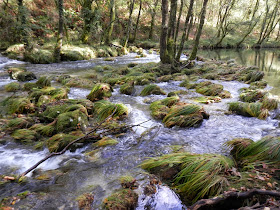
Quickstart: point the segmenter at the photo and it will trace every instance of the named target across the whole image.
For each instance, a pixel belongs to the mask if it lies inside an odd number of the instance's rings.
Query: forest
[[[23,209],[62,209],[157,210],[276,209],[280,209],[280,114],[279,110],[280,94],[280,0],[95,0],[1,0],[0,6],[0,210]]]

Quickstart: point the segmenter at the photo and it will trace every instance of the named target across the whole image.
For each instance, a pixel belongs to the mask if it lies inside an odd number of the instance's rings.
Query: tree
[[[126,48],[130,37],[131,24],[132,20],[132,15],[134,8],[135,0],[132,0],[131,4],[130,2],[129,11],[129,17],[127,25],[126,37],[124,43],[124,48]]]
[[[29,44],[28,39],[27,27],[26,20],[26,9],[23,3],[23,0],[18,0],[18,16],[17,16],[19,24],[19,33],[20,41],[24,41],[23,42],[26,48]]]
[[[136,38],[138,27],[140,19],[142,7],[142,0],[139,0],[139,9],[136,23],[134,31],[134,34],[131,42],[134,42]]]
[[[203,2],[203,6],[201,12],[200,21],[196,36],[192,52],[190,57],[189,60],[195,60],[196,58],[197,53],[198,49],[198,47],[202,31],[202,29],[204,24],[206,11],[208,0],[204,0]]]
[[[163,64],[168,63],[169,63],[167,48],[167,36],[168,28],[167,24],[168,14],[168,0],[162,0],[162,4],[161,8],[162,12],[162,22],[161,27],[160,44],[160,59]]]
[[[82,12],[82,17],[84,21],[84,25],[83,32],[81,38],[82,42],[84,43],[88,43],[89,35],[91,27],[92,20],[94,15],[93,16],[92,8],[92,4],[93,0],[79,0],[80,3],[82,7],[81,14]]]
[[[54,52],[54,58],[56,62],[60,62],[61,60],[61,52],[63,37],[63,29],[64,21],[63,4],[63,0],[58,0],[58,4],[59,18],[58,30],[57,41]]]
[[[114,26],[114,23],[116,19],[116,7],[115,0],[110,0],[110,20],[108,28],[108,31],[106,35],[105,42],[107,45],[110,44],[113,30]]]
[[[151,12],[151,21],[149,35],[149,39],[153,39],[154,35],[154,29],[155,21],[156,11],[159,0],[155,0],[154,6]]]

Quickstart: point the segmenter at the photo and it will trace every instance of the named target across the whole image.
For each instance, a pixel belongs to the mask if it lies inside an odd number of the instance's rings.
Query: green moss
[[[86,114],[79,110],[74,110],[76,111],[71,111],[60,114],[59,115],[57,119],[56,126],[56,130],[59,132],[63,132],[66,130],[70,131],[68,130],[84,129],[88,126],[88,118]]]
[[[189,83],[189,80],[185,80],[181,82],[179,86],[182,87],[188,87]]]
[[[52,97],[48,95],[41,95],[38,100],[37,104],[35,104],[39,107],[41,107],[41,106],[49,103],[54,101],[54,99],[52,99]]]
[[[103,137],[102,139],[93,144],[93,146],[98,147],[104,147],[118,144],[118,141],[109,137]]]
[[[76,139],[80,137],[81,137],[81,135],[77,135],[79,136],[68,134],[60,133],[53,136],[47,140],[46,144],[50,152],[58,152],[60,151],[71,142]]]
[[[162,76],[158,78],[158,82],[167,82],[171,80],[172,79],[172,75],[166,75]]]
[[[223,90],[223,86],[219,84],[215,84],[208,81],[207,81],[205,82],[204,82],[197,84],[196,88],[196,92],[200,93],[207,96],[218,96]]]
[[[94,104],[94,112],[96,113],[97,117],[98,120],[101,121],[105,119],[111,115],[115,112],[113,116],[111,117],[116,118],[122,118],[128,115],[128,108],[123,104],[115,104],[105,100],[102,100],[95,103]]]
[[[122,94],[131,95],[135,92],[134,84],[133,82],[131,83],[127,83],[123,84],[120,88],[120,91]]]
[[[16,140],[17,140],[23,143],[33,143],[37,138],[37,136],[36,131],[25,129],[20,129],[15,131],[14,131],[11,136]]]
[[[68,105],[66,104],[62,104],[60,105],[51,105],[47,106],[46,110],[40,114],[40,117],[44,120],[49,121],[47,122],[51,122],[56,119],[59,114],[64,113]]]
[[[239,161],[241,157],[241,152],[252,143],[254,142],[253,140],[246,138],[237,138],[232,140],[231,140],[225,143],[226,146],[230,149],[230,153],[233,158],[237,161]]]
[[[267,82],[265,81],[258,81],[250,83],[250,89],[263,89],[267,87]]]
[[[137,205],[138,201],[138,194],[133,191],[134,190],[126,189],[122,189],[124,190],[120,190],[114,193],[108,197],[104,199],[103,203],[105,209],[135,209]]]
[[[7,125],[7,129],[12,130],[20,129],[25,128],[27,128],[31,126],[33,122],[34,121],[30,118],[14,118],[16,119],[9,120]]]
[[[179,91],[176,91],[168,93],[167,97],[170,97],[180,95],[184,95],[188,94],[188,91],[181,90],[177,90]]]
[[[274,99],[275,98],[264,97],[261,102],[262,102],[262,108],[264,109],[273,110],[278,108],[278,100]]]
[[[66,99],[68,98],[68,94],[69,90],[68,88],[58,88],[50,87],[46,87],[41,89],[33,88],[31,94],[30,92],[30,97],[36,102],[38,102],[39,98],[44,95],[52,96],[50,98],[50,101],[55,100]]]
[[[27,91],[31,91],[33,88],[37,88],[37,84],[35,83],[25,83],[23,86],[23,90]]]
[[[200,126],[203,121],[203,119],[205,119],[209,118],[209,115],[204,111],[202,107],[192,104],[186,104],[182,105],[176,105],[171,108],[166,116],[164,117],[163,122],[164,123],[166,127],[172,127],[176,125],[176,126],[183,127],[196,127]]]
[[[61,53],[61,59],[64,61],[68,61],[85,60],[89,60],[97,57],[96,50],[88,46],[81,46],[67,45],[63,45]]]
[[[8,109],[9,114],[17,113],[18,114],[22,114],[31,113],[35,111],[35,107],[33,103],[31,103],[29,99],[25,98],[11,98],[6,102],[6,106]]]
[[[231,102],[233,103],[229,103],[229,111],[231,111],[239,115],[245,116],[248,117],[256,117],[260,119],[266,119],[268,115],[268,110],[262,108],[262,104],[258,102],[256,103],[249,103]]]
[[[259,81],[264,77],[264,72],[258,71],[251,71],[250,73],[246,75],[245,80],[246,82],[250,83],[254,82]]]
[[[33,88],[29,96],[30,96],[30,98],[36,102],[38,102],[39,98],[43,95],[51,95],[51,91],[55,90],[55,88],[53,87],[46,87],[41,89],[37,88]]]
[[[87,99],[88,99],[94,102],[100,100],[106,99],[110,97],[111,97],[113,89],[110,86],[110,85],[103,83],[99,83],[95,85],[94,85],[90,93],[87,97]]]
[[[51,86],[51,78],[50,77],[42,76],[44,77],[40,77],[36,83],[36,86],[40,88],[49,87]]]
[[[42,49],[34,48],[32,50],[24,53],[24,60],[36,64],[48,64],[54,62],[54,60],[53,53],[51,51]]]
[[[48,125],[38,124],[36,124],[31,127],[30,130],[34,130],[38,133],[44,136],[52,136],[55,132],[55,125],[52,123]]]
[[[159,95],[166,95],[166,94],[159,86],[152,84],[153,85],[148,85],[144,87],[145,88],[141,91],[140,95],[143,96],[152,95],[150,94]]]
[[[66,85],[68,87],[73,87],[84,88],[88,89],[93,88],[91,87],[95,84],[94,83],[92,80],[79,78],[77,77],[73,78],[70,78],[62,82],[62,84]]]
[[[239,97],[241,101],[246,102],[255,102],[261,99],[265,96],[265,92],[257,89],[258,90],[252,90],[248,89],[250,90],[245,90],[241,93]]]
[[[206,97],[201,97],[193,98],[196,102],[206,104],[212,103],[216,103],[221,102],[221,98],[218,96],[210,96]]]
[[[16,82],[11,82],[13,83],[10,83],[6,85],[5,86],[5,90],[8,92],[15,92],[21,90],[21,88],[20,84]]]

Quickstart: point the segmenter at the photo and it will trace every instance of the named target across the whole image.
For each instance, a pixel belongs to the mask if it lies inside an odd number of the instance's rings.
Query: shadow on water
[[[203,50],[198,53],[203,57],[218,60],[224,60],[235,59],[238,64],[249,66],[259,66],[260,70],[265,72],[265,76],[264,78],[270,86],[275,87],[270,93],[280,96],[280,51],[277,49],[248,49],[245,50],[241,49],[221,49],[219,50]]]

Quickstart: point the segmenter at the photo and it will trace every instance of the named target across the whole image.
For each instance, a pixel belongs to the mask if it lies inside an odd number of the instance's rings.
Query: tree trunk
[[[60,62],[61,60],[61,52],[63,36],[63,26],[64,22],[63,5],[63,0],[58,0],[58,4],[59,18],[58,33],[57,37],[57,41],[56,46],[54,52],[54,58],[56,62]]]
[[[29,44],[28,40],[28,36],[26,22],[26,10],[23,4],[23,0],[18,0],[18,21],[20,24],[19,37],[21,42],[22,40],[23,44],[24,42],[25,48],[27,48]]]
[[[180,21],[182,13],[184,2],[184,0],[181,0],[181,3],[178,17],[177,22],[176,30],[175,35],[175,44],[177,41],[178,35],[180,27]]]
[[[189,25],[190,19],[190,18],[192,15],[193,8],[194,2],[194,0],[190,0],[190,3],[187,15],[185,21],[183,32],[182,39],[181,37],[181,41],[176,57],[176,61],[179,62],[180,60],[181,55],[184,47],[184,45],[186,38],[186,34],[187,28],[190,28],[190,23]]]
[[[200,20],[199,27],[197,32],[195,41],[193,49],[189,60],[195,60],[196,58],[197,53],[198,49],[198,47],[202,31],[203,25],[204,25],[206,10],[207,5],[208,1],[209,0],[204,0],[203,3],[203,7],[202,7]]]
[[[132,42],[134,42],[136,38],[137,34],[138,27],[140,19],[142,7],[142,0],[140,0],[139,5],[139,9],[136,23],[134,33],[132,40]]]
[[[134,7],[135,1],[136,0],[132,0],[132,3],[130,5],[130,10],[129,17],[127,25],[127,28],[126,39],[125,39],[123,47],[126,48],[130,37],[131,24],[132,20],[132,15]]]
[[[168,29],[167,25],[168,13],[168,0],[162,0],[162,7],[161,5],[162,13],[162,21],[161,28],[160,45],[160,59],[163,64],[168,63],[169,63],[168,57],[167,46],[167,37]]]
[[[82,5],[82,11],[81,9],[83,19],[84,21],[84,25],[83,32],[81,38],[83,43],[88,43],[89,35],[91,27],[92,20],[93,16],[92,11],[92,4],[93,0],[84,0],[84,1]]]
[[[151,22],[149,34],[149,39],[151,39],[152,41],[154,34],[154,28],[155,22],[156,8],[158,4],[159,0],[156,0],[155,3],[154,7],[151,14]]]
[[[107,34],[106,33],[105,44],[109,45],[111,43],[111,39],[114,26],[114,23],[116,19],[116,9],[115,0],[111,0],[110,3],[110,21]]]

